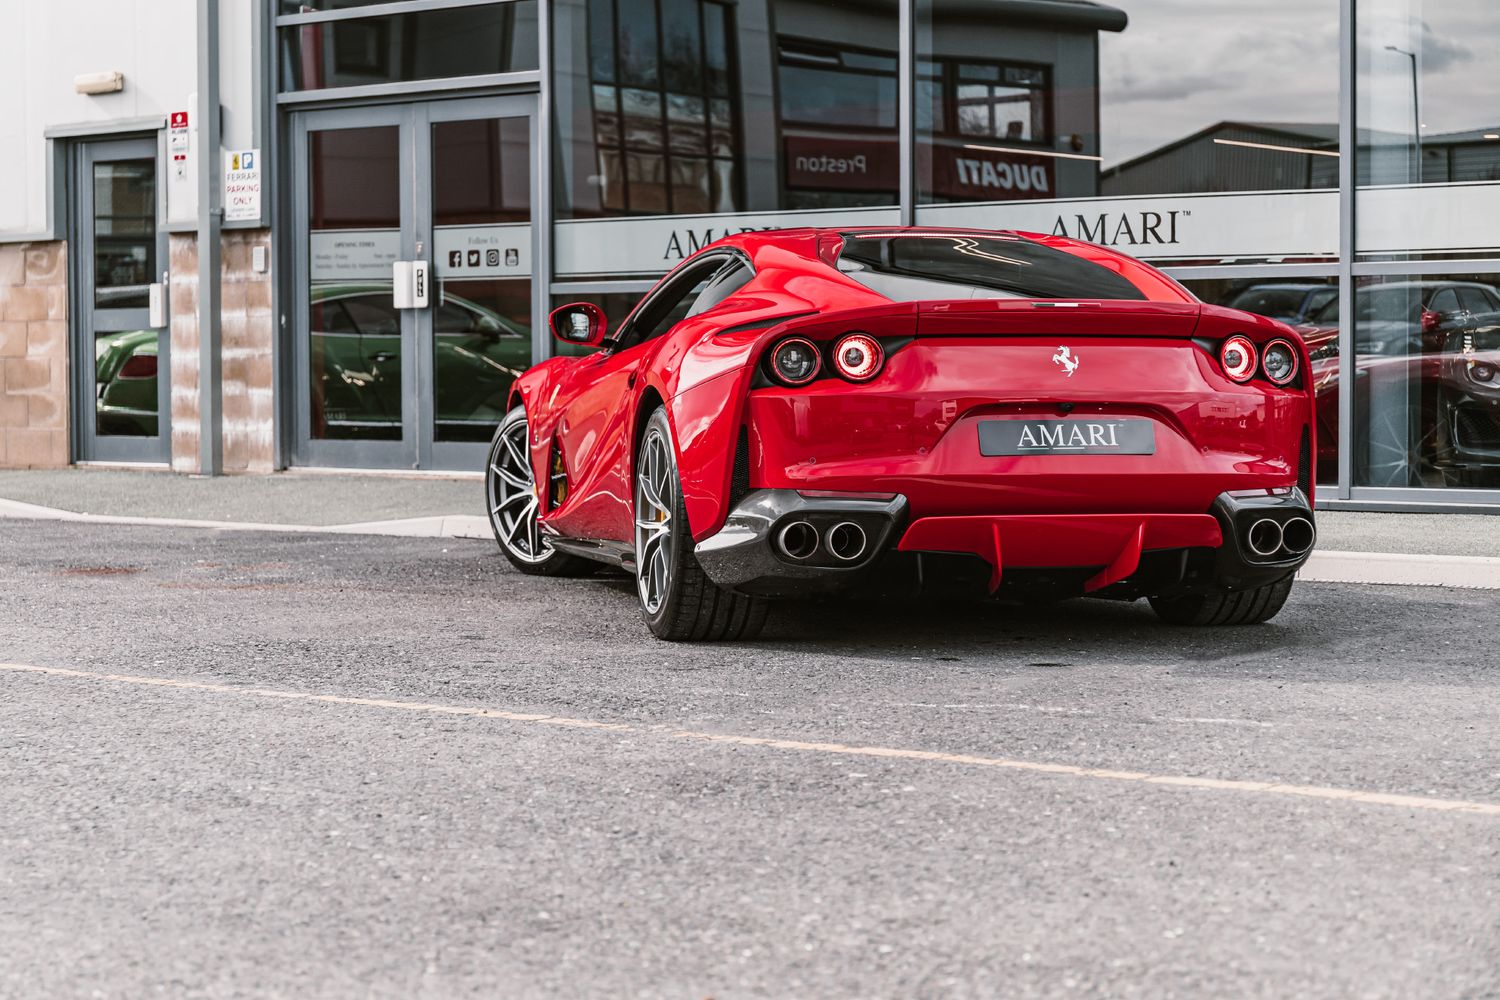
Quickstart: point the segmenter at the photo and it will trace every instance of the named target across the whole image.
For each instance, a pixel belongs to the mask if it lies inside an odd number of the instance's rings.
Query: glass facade
[[[550,239],[532,291],[534,316],[571,300],[598,302],[616,326],[647,287],[684,257],[727,233],[804,225],[951,225],[1057,233],[1108,245],[1160,265],[1204,300],[1273,317],[1299,329],[1312,351],[1319,440],[1316,471],[1323,501],[1373,504],[1500,503],[1500,246],[1488,230],[1500,207],[1500,120],[1481,58],[1500,27],[1487,0],[1274,0],[1219,5],[1169,0],[899,0],[854,5],[792,0],[521,0],[360,17],[357,0],[321,0],[279,8],[282,91],[536,69],[547,148],[531,151],[545,174],[545,204],[531,207]],[[422,52],[420,18],[469,17],[494,36],[435,60]],[[481,290],[488,310],[521,321],[525,305],[499,287]],[[363,23],[367,39],[341,46],[309,29]],[[376,72],[360,54],[401,50],[404,56]],[[393,35],[377,45],[366,31],[385,18]],[[525,49],[548,37],[546,54]]]

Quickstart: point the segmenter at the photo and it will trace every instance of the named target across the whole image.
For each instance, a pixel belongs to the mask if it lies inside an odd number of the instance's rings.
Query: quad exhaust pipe
[[[1300,555],[1307,552],[1313,547],[1316,537],[1315,527],[1309,519],[1301,517],[1294,517],[1286,522],[1282,528],[1284,548],[1294,555]]]
[[[852,562],[859,559],[865,552],[868,542],[865,531],[856,523],[847,521],[836,524],[829,529],[825,537],[825,543],[828,550],[836,559],[845,562]]]
[[[1310,520],[1301,516],[1291,518],[1283,523],[1269,517],[1257,519],[1247,531],[1245,537],[1246,543],[1251,552],[1262,558],[1269,558],[1283,552],[1291,557],[1299,556],[1310,550],[1315,542],[1316,534],[1314,526]]]
[[[869,538],[864,528],[854,521],[842,521],[831,526],[821,536],[817,528],[810,521],[794,520],[782,527],[775,535],[775,546],[780,554],[793,561],[804,562],[814,557],[821,549],[838,562],[853,563],[866,556],[869,545]]]
[[[815,554],[819,546],[819,536],[815,527],[807,521],[799,520],[790,523],[783,527],[777,536],[777,545],[783,555],[795,561],[805,561]]]

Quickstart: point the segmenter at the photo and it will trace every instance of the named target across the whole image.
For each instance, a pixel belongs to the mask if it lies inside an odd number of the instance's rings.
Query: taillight
[[[833,348],[832,357],[834,368],[842,378],[855,382],[869,381],[879,373],[883,360],[883,349],[876,339],[864,333],[850,333],[839,339]]]
[[[127,359],[118,372],[117,377],[123,379],[144,379],[157,377],[158,359],[156,355],[136,354]]]
[[[1236,335],[1226,339],[1220,350],[1220,361],[1225,374],[1234,381],[1240,383],[1248,382],[1255,375],[1258,361],[1255,345],[1246,336]]]
[[[1298,355],[1292,344],[1284,340],[1276,340],[1267,345],[1262,354],[1261,367],[1267,379],[1279,386],[1287,385],[1295,378],[1298,368]]]
[[[770,368],[773,375],[780,381],[789,386],[800,386],[811,382],[817,375],[821,367],[821,355],[816,345],[803,338],[792,337],[781,341],[773,347],[770,356]]]

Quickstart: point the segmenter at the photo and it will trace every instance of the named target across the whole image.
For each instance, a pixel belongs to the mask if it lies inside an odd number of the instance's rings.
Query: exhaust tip
[[[826,544],[829,551],[838,559],[845,562],[852,562],[858,559],[865,553],[868,543],[867,536],[863,528],[853,522],[839,522],[827,531]]]
[[[1283,528],[1277,521],[1271,518],[1261,518],[1253,523],[1246,534],[1247,545],[1254,554],[1263,558],[1272,556],[1281,548],[1283,541]]]
[[[1313,547],[1316,537],[1316,531],[1313,524],[1309,519],[1301,517],[1294,517],[1286,522],[1282,527],[1283,546],[1290,552],[1296,555],[1304,554]]]
[[[799,520],[790,523],[783,527],[777,536],[777,545],[781,553],[792,560],[801,561],[808,559],[816,552],[819,544],[818,532],[809,522]]]

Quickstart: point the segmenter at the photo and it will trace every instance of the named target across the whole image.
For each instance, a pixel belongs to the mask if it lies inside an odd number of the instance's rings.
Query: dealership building
[[[616,324],[657,277],[725,233],[800,226],[949,225],[1063,234],[1109,245],[1157,264],[1200,296],[1298,324],[1313,351],[1321,506],[1375,509],[1500,509],[1500,83],[1484,57],[1500,33],[1491,0],[1113,0],[52,0],[8,6],[0,39],[0,130],[9,154],[0,161],[0,468],[130,463],[190,473],[263,473],[285,468],[477,471],[515,375],[560,348],[546,332],[547,312],[566,301],[595,301]]]

